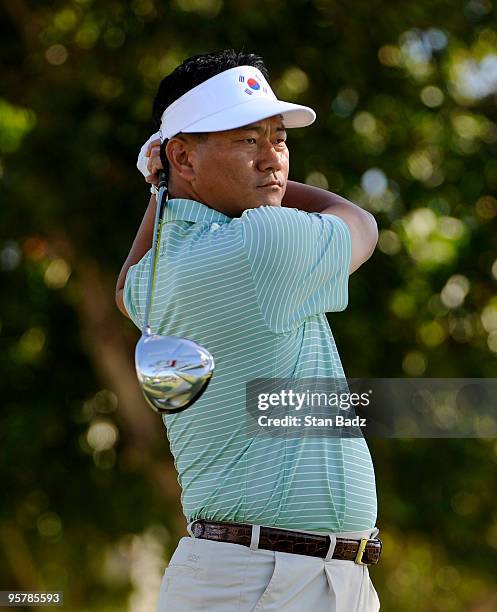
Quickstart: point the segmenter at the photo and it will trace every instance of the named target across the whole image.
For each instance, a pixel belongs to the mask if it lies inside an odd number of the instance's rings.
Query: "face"
[[[286,143],[286,131],[283,125],[281,116],[275,116],[244,127],[226,131],[210,133],[196,143],[190,154],[192,169],[191,187],[196,194],[195,199],[232,217],[239,216],[245,210],[263,205],[280,206],[287,185],[289,166],[289,153]]]

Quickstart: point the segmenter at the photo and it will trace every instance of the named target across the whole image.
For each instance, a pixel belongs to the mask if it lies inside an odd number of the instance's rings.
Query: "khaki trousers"
[[[369,576],[368,567],[349,561],[332,559],[336,536],[357,539],[377,536],[378,528],[363,531],[342,533],[330,533],[331,543],[327,559],[258,549],[258,526],[253,526],[251,547],[184,536],[180,541],[163,576],[158,603],[157,612],[193,612],[199,610],[213,612],[376,612],[381,608],[378,597]]]

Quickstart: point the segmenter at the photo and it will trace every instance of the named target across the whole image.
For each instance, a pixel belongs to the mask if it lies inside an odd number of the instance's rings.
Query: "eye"
[[[243,140],[249,144],[256,144],[256,139],[254,138],[247,138]]]

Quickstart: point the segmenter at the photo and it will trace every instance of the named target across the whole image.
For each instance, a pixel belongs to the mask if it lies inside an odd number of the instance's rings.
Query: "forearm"
[[[282,202],[283,206],[294,208],[310,213],[314,212],[328,214],[334,214],[340,217],[355,214],[367,216],[371,214],[362,208],[340,196],[326,190],[292,181],[288,181],[287,189]]]
[[[155,218],[156,206],[156,198],[152,194],[148,206],[127,258],[120,272],[116,286],[116,302],[120,310],[127,316],[124,306],[123,299],[123,291],[127,272],[130,267],[140,261],[151,247],[152,241]]]

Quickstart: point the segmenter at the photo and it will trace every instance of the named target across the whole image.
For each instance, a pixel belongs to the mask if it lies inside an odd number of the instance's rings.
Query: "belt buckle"
[[[360,541],[359,547],[356,556],[354,560],[355,563],[359,565],[368,565],[362,561],[362,558],[367,544],[369,540],[368,538],[362,538]]]

